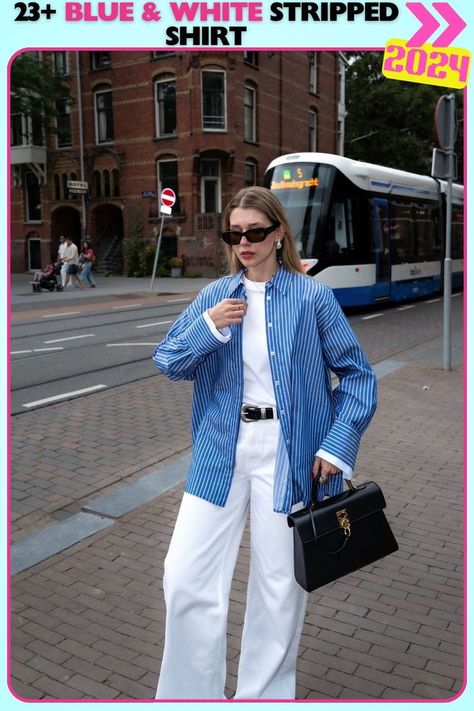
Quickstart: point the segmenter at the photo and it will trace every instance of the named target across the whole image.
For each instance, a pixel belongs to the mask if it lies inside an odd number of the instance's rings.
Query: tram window
[[[413,209],[413,205],[394,202],[390,202],[391,246],[391,255],[392,263],[403,263],[415,261],[415,231]]]
[[[334,258],[348,253],[349,250],[353,249],[353,233],[352,206],[350,200],[334,201],[331,210],[328,229],[323,245],[324,257],[329,258]]]

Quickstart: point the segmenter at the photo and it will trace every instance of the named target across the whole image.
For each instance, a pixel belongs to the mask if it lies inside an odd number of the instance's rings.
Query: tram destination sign
[[[87,194],[89,190],[88,182],[84,181],[67,180],[67,186],[68,192],[74,194]]]

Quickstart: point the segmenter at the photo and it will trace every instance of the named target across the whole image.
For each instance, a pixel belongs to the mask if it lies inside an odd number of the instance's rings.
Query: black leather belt
[[[251,422],[260,420],[271,419],[278,419],[278,414],[276,408],[272,407],[261,407],[254,405],[244,404],[241,408],[240,415],[241,419],[245,422]]]

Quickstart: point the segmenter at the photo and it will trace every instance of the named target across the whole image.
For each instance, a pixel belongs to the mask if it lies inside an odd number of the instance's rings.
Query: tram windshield
[[[288,164],[276,166],[267,173],[265,180],[266,186],[275,192],[283,206],[293,232],[297,248],[302,258],[317,256],[321,251],[322,244],[318,244],[326,236],[331,209],[331,198],[333,185],[337,170],[332,166],[310,163],[288,163]]]

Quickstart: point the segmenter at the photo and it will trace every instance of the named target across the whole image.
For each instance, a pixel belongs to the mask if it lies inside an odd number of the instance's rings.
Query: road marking
[[[50,348],[43,348],[33,349],[33,352],[44,352],[57,351],[61,351],[65,349],[62,347],[52,347]]]
[[[43,342],[46,344],[50,344],[67,341],[75,340],[83,338],[93,337],[96,335],[94,334],[85,334],[76,336],[57,339],[56,339],[51,340]]]
[[[139,304],[133,304],[117,306],[112,307],[113,310],[123,309],[139,307],[143,305],[142,303],[137,303]]]
[[[138,343],[136,342],[132,342],[134,343],[112,343],[106,344],[108,348],[109,347],[114,347],[125,346],[123,347],[132,346],[156,346],[156,342],[150,343],[146,343],[142,342]]]
[[[83,312],[79,311],[74,311],[72,312],[64,312],[42,315],[42,318],[50,318],[67,316],[80,314]]]
[[[382,316],[383,316],[383,313],[378,313],[374,314],[363,317],[362,318],[361,320],[367,320],[375,318]]]
[[[460,292],[456,293],[451,295],[453,299],[454,298],[461,296],[463,294]]]
[[[178,298],[176,299],[167,299],[166,302],[169,303],[185,302],[185,301],[189,302],[193,300],[189,298]]]
[[[415,305],[405,305],[407,306],[398,307],[397,310],[399,311],[403,311],[415,308]]]
[[[30,350],[24,350],[14,351],[10,352],[10,355],[14,355],[21,354],[31,353],[32,352],[31,348]]]
[[[167,320],[167,321],[151,323],[151,324],[140,325],[136,326],[137,329],[144,328],[148,328],[150,327],[164,325],[169,324],[173,322],[172,320]]]
[[[442,299],[438,298],[436,298],[434,299],[428,300],[424,303],[430,304],[439,302]]]
[[[108,387],[104,384],[97,385],[86,388],[79,390],[61,394],[23,404],[22,406],[26,408],[31,408],[40,405],[74,397],[80,395],[92,392],[101,389]]]

